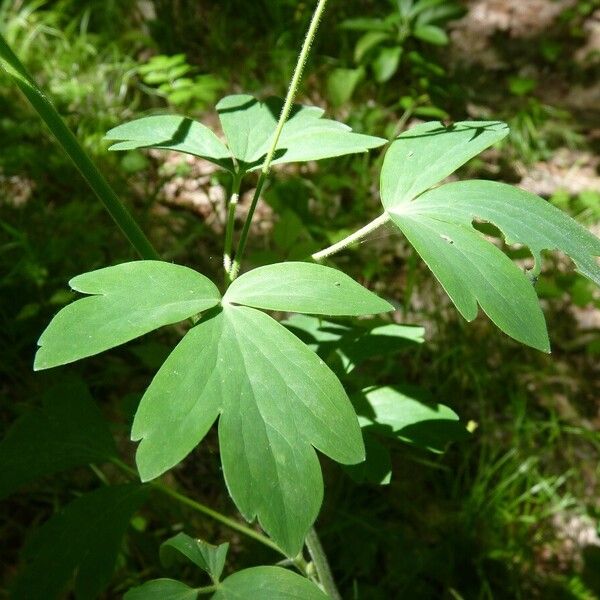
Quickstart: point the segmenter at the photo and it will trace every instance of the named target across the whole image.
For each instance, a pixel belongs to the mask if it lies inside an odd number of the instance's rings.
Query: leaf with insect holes
[[[98,597],[108,584],[116,564],[117,556],[122,544],[122,539],[132,516],[146,500],[147,492],[144,486],[128,484],[103,487],[93,492],[80,496],[47,521],[30,536],[23,552],[24,566],[17,578],[11,597],[17,600],[43,600],[60,597],[69,580],[75,575],[74,591],[76,600],[92,600]]]
[[[428,123],[410,130],[394,142],[384,162],[381,185],[382,202],[389,216],[415,248],[440,282],[463,317],[470,321],[476,317],[479,306],[501,330],[520,342],[546,352],[550,350],[545,321],[533,286],[527,275],[498,248],[489,242],[473,226],[473,220],[487,221],[497,226],[504,234],[508,244],[519,243],[529,248],[535,260],[534,275],[540,272],[542,250],[559,250],[571,257],[580,272],[596,283],[600,283],[600,272],[596,257],[600,255],[600,240],[559,210],[535,195],[502,183],[477,180],[451,183],[425,191],[474,155],[478,149],[493,142],[504,130],[497,125],[459,123],[448,130],[438,123]],[[431,159],[434,139],[438,139],[436,159]]]
[[[263,309],[329,315],[345,315],[358,316],[393,311],[394,307],[365,288],[341,271],[321,265],[301,262],[286,262],[264,266],[251,270],[233,281],[224,297],[224,301]]]
[[[225,144],[217,137],[213,131],[200,123],[189,118],[175,115],[155,115],[134,120],[115,127],[106,133],[105,138],[113,141],[120,140],[109,148],[111,151],[128,150],[143,148],[156,148],[177,151],[201,157],[214,163],[228,170],[233,171],[233,162],[231,154]]]
[[[216,310],[188,332],[160,369],[142,399],[133,424],[132,439],[140,442],[136,458],[142,481],[153,479],[181,461],[201,441],[219,414],[219,437],[224,476],[231,496],[246,519],[251,520],[257,516],[262,526],[289,556],[295,556],[301,549],[305,535],[317,516],[322,501],[323,483],[315,448],[339,462],[349,464],[363,461],[364,449],[356,415],[340,382],[325,364],[295,336],[266,314],[252,308],[224,303],[222,310]]]
[[[103,462],[117,455],[116,447],[107,424],[84,383],[77,378],[68,378],[59,384],[50,388],[44,393],[42,406],[28,411],[13,424],[0,443],[0,498],[5,497],[23,485],[44,476],[63,471],[77,466]]]
[[[165,567],[169,567],[179,558],[184,557],[195,564],[207,573],[215,583],[219,580],[223,570],[229,546],[229,544],[225,543],[218,546],[211,545],[199,539],[195,539],[183,533],[179,533],[162,544],[160,548],[160,558],[162,563]]]
[[[200,273],[183,266],[160,261],[135,261],[93,271],[73,278],[69,283],[73,289],[92,296],[75,301],[61,310],[53,319],[40,338],[34,365],[35,370],[45,369],[69,363],[93,355],[122,344],[160,327],[181,321],[218,304],[220,300],[220,293],[214,284]]]
[[[322,118],[324,111],[317,107],[295,105],[282,130],[272,164],[277,164],[315,160],[363,152],[387,143],[384,139],[352,132],[351,128],[339,122]],[[280,99],[271,98],[262,103],[252,96],[242,94],[224,97],[217,105],[220,120],[227,139],[229,148],[244,170],[251,170],[259,168],[271,145],[283,104]]]

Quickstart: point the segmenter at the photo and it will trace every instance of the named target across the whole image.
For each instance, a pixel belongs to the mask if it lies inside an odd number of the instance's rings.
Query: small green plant
[[[208,105],[213,104],[219,92],[224,88],[225,84],[221,79],[209,74],[205,74],[192,76],[193,68],[187,61],[185,54],[177,54],[172,56],[160,55],[154,56],[146,63],[136,68],[143,82],[150,93],[163,97],[173,106],[201,109]]]
[[[41,410],[19,420],[4,441],[4,495],[39,475],[81,464],[109,462],[145,484],[108,485],[80,497],[41,527],[27,546],[29,577],[20,577],[17,597],[35,599],[58,593],[74,572],[76,598],[94,598],[104,589],[110,577],[126,524],[154,488],[282,554],[282,565],[253,567],[222,578],[228,545],[214,546],[179,533],[160,548],[163,565],[184,558],[206,573],[211,582],[198,588],[169,578],[152,580],[130,590],[125,598],[192,598],[208,593],[218,600],[240,598],[340,598],[314,527],[325,494],[318,452],[346,466],[354,478],[385,484],[390,479],[389,459],[378,440],[386,436],[440,453],[449,442],[467,435],[456,414],[445,406],[428,404],[414,391],[373,379],[349,397],[338,376],[349,373],[367,355],[399,341],[410,344],[422,341],[422,329],[398,325],[385,317],[359,324],[335,319],[393,313],[395,298],[382,299],[339,270],[319,263],[388,223],[398,229],[422,257],[465,320],[474,320],[480,307],[501,330],[519,342],[549,353],[548,333],[533,283],[541,268],[541,251],[558,250],[570,257],[581,274],[600,285],[600,240],[557,208],[534,195],[505,184],[480,180],[440,183],[468,161],[509,134],[507,125],[499,121],[427,122],[402,133],[387,147],[380,177],[381,215],[344,239],[299,261],[277,263],[241,272],[252,219],[264,185],[274,165],[338,157],[382,147],[386,140],[356,133],[342,123],[324,118],[320,108],[293,104],[297,88],[326,0],[319,0],[285,100],[259,100],[244,93],[223,98],[216,106],[225,139],[191,118],[170,115],[146,117],[118,126],[107,134],[115,150],[157,148],[188,153],[210,161],[229,174],[230,186],[223,246],[224,282],[215,282],[189,267],[160,261],[155,250],[7,46],[0,37],[0,62],[53,131],[142,258],[79,275],[70,280],[71,289],[84,295],[59,311],[41,335],[34,369],[49,369],[101,353],[166,325],[187,322],[187,332],[163,363],[143,395],[132,424],[131,439],[138,442],[135,471],[121,460],[105,424],[84,389],[55,392]],[[257,521],[267,536],[187,497],[155,480],[180,462],[198,445],[217,421],[220,455],[227,490],[246,521]],[[528,248],[535,262],[527,273],[482,234],[483,224],[494,224],[508,243]],[[258,171],[255,193],[238,236],[236,230],[239,192]],[[62,460],[48,465],[39,454],[43,437],[49,437]],[[59,538],[68,549],[51,569],[43,569]],[[441,2],[399,2],[400,13],[420,6],[423,15]],[[280,323],[266,312],[299,314]],[[335,372],[322,357],[334,353],[339,365]]]
[[[354,57],[355,67],[336,69],[330,74],[328,84],[329,96],[334,104],[342,105],[351,98],[357,85],[370,72],[375,82],[379,85],[389,81],[399,70],[404,57],[413,69],[422,70],[426,67],[435,71],[441,68],[427,59],[418,50],[406,51],[408,40],[414,40],[435,46],[445,46],[449,40],[443,26],[448,21],[462,14],[462,9],[458,4],[444,0],[392,0],[394,12],[384,18],[360,18],[343,21],[339,26],[344,30],[362,33],[354,47]]]

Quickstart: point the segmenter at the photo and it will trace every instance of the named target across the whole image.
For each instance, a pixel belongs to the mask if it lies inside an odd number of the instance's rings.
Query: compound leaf
[[[355,133],[347,126],[339,122],[322,118],[324,111],[317,107],[295,105],[289,118],[285,124],[278,142],[273,164],[315,160],[363,152],[387,143],[384,139]],[[251,96],[242,94],[225,97],[216,105],[223,129],[226,135],[229,148],[238,161],[243,164],[245,170],[252,170],[260,167],[272,141],[283,103],[275,97],[262,102]]]
[[[436,453],[442,453],[449,442],[464,439],[467,435],[466,429],[462,426],[456,413],[447,406],[431,402],[421,389],[406,387],[376,387],[366,389],[353,400],[359,416],[359,421],[365,433],[376,434],[405,442]]]
[[[14,423],[0,443],[0,498],[5,497],[23,485],[45,475],[56,473],[76,466],[105,461],[117,454],[114,442],[105,420],[84,383],[76,378],[49,389],[44,394],[42,407],[30,410]]]
[[[180,533],[163,543],[160,548],[160,556],[162,564],[167,567],[174,563],[177,558],[182,556],[188,559],[210,575],[214,582],[219,580],[224,567],[229,545],[230,544],[226,543],[216,546],[207,543],[202,540],[192,538],[184,533]]]
[[[387,152],[381,174],[381,196],[383,205],[387,209],[397,207],[404,202],[408,202],[449,175],[462,165],[488,147],[504,138],[509,132],[508,126],[501,122],[465,121],[447,127],[440,122],[429,122],[418,125],[401,134],[392,144]]]
[[[142,118],[120,125],[107,132],[105,138],[109,140],[121,140],[111,146],[109,150],[128,150],[150,147],[177,151],[201,157],[229,170],[233,170],[233,164],[231,154],[223,142],[217,137],[213,131],[200,123],[189,118],[175,115],[158,115]]]
[[[131,589],[124,595],[124,600],[195,600],[198,596],[198,591],[179,581],[165,578],[149,581],[140,586]]]
[[[326,600],[330,598],[314,584],[305,577],[282,568],[273,566],[261,566],[240,571],[226,578],[212,597],[213,600],[245,600],[267,598],[271,600]]]
[[[58,597],[75,572],[75,597],[79,600],[93,600],[104,590],[111,578],[123,537],[133,513],[139,508],[146,498],[146,489],[139,485],[121,485],[104,487],[76,499],[40,527],[30,538],[23,552],[25,565],[15,584],[12,597],[16,600],[45,600]]]
[[[286,262],[259,267],[244,274],[235,280],[228,289],[224,297],[224,301],[263,309],[317,314],[357,316],[392,311],[394,307],[365,288],[341,271],[321,265],[301,262]]]
[[[291,557],[301,549],[307,531],[316,518],[322,500],[323,486],[319,463],[313,447],[345,465],[364,460],[364,449],[356,416],[340,382],[325,364],[297,338],[269,316],[252,308],[227,305],[207,316],[185,336],[161,368],[143,397],[134,421],[132,439],[141,441],[137,453],[137,464],[143,481],[152,479],[178,463],[197,445],[220,413],[219,436],[224,475],[231,496],[246,519],[251,520],[257,516],[262,526]]]
[[[186,267],[159,261],[135,261],[93,271],[74,278],[69,283],[74,290],[93,295],[76,301],[62,309],[54,318],[38,340],[39,348],[35,358],[34,369],[39,370],[69,363],[101,352],[129,341],[162,326],[178,322],[216,305],[220,300],[219,291],[211,281],[199,273]]]

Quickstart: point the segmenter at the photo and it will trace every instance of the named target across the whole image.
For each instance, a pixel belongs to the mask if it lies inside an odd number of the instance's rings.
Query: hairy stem
[[[316,34],[327,0],[319,0],[314,12],[289,86],[277,126],[269,149],[264,160],[258,182],[241,234],[237,250],[230,273],[230,279],[233,280],[237,277],[245,248],[252,220],[262,189],[271,169],[271,164],[284,126],[289,116],[312,44]]]
[[[242,176],[236,172],[233,177],[229,199],[227,213],[227,219],[225,235],[223,263],[225,274],[226,283],[231,282],[230,273],[232,265],[233,237],[235,222],[235,215],[239,197],[239,193]]]
[[[381,215],[360,229],[336,243],[324,249],[313,254],[312,257],[314,260],[319,261],[340,251],[357,241],[363,238],[389,221],[390,218],[387,212]]]
[[[332,575],[328,560],[315,529],[311,528],[306,536],[305,543],[315,567],[319,580],[325,591],[332,600],[342,600],[341,596],[338,590]]]
[[[139,226],[117,196],[106,180],[88,156],[50,101],[35,83],[30,75],[0,33],[0,65],[17,85],[80,172],[128,240],[142,258],[147,259],[159,260],[158,254]]]

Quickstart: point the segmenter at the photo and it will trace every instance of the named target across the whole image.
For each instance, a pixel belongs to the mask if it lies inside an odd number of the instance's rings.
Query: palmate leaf
[[[277,164],[321,159],[363,152],[387,143],[384,139],[355,133],[346,125],[339,122],[322,118],[324,111],[317,107],[295,105],[289,118],[283,128],[272,164]],[[282,106],[282,100],[275,98],[271,98],[262,103],[250,95],[233,95],[222,99],[217,105],[220,119],[230,150],[246,171],[260,168],[272,141]]]
[[[14,586],[12,597],[16,600],[45,600],[58,597],[75,572],[75,599],[80,600],[94,600],[104,589],[110,580],[125,531],[133,514],[146,499],[147,491],[142,485],[107,486],[77,498],[45,523],[30,537],[23,553],[25,565]]]
[[[595,257],[600,256],[600,241],[572,219],[537,196],[505,184],[486,181],[469,181],[446,184],[432,190],[425,191],[485,147],[504,135],[505,126],[492,123],[459,123],[448,130],[438,123],[425,123],[400,136],[391,146],[383,166],[381,186],[382,202],[391,218],[415,248],[440,282],[464,318],[471,320],[476,317],[478,304],[496,325],[511,337],[532,347],[548,352],[550,347],[543,314],[530,279],[502,252],[473,227],[473,219],[491,222],[504,233],[508,244],[518,243],[529,247],[535,259],[535,271],[539,273],[541,250],[560,250],[572,258],[580,272],[600,284],[600,271]]]
[[[116,448],[107,424],[83,382],[73,377],[45,391],[42,407],[29,410],[14,423],[0,443],[0,499],[15,491],[21,486],[42,476],[56,473],[76,466],[102,462],[116,456]]]
[[[101,352],[129,341],[162,326],[178,322],[216,305],[220,300],[219,291],[211,281],[199,273],[189,268],[160,261],[135,261],[93,271],[74,278],[69,283],[74,290],[94,296],[78,300],[62,309],[53,319],[38,341],[40,347],[35,358],[34,369],[39,370],[66,364]]]
[[[280,99],[270,98],[263,103],[251,96],[243,94],[224,97],[216,106],[226,138],[227,146],[207,127],[186,117],[170,115],[156,115],[135,120],[112,129],[106,135],[107,139],[120,141],[109,148],[113,150],[127,150],[150,147],[179,151],[204,158],[232,172],[236,170],[233,158],[238,162],[237,168],[246,171],[259,168],[273,138],[283,103]],[[295,105],[290,116],[283,129],[272,164],[316,160],[367,151],[387,143],[384,139],[352,132],[351,128],[339,122],[322,118],[324,111],[317,107]]]
[[[365,457],[357,416],[338,379],[319,357],[286,328],[265,314],[244,304],[271,309],[356,315],[389,310],[393,307],[341,273],[320,265],[290,262],[287,270],[275,265],[241,275],[221,302],[216,286],[200,274],[184,267],[160,262],[140,261],[89,273],[73,280],[79,290],[104,295],[78,300],[59,312],[42,336],[37,359],[38,368],[62,364],[122,343],[157,327],[208,310],[168,357],[143,397],[134,420],[131,439],[141,440],[136,457],[142,480],[153,479],[182,460],[204,436],[220,414],[219,433],[224,474],[230,494],[248,521],[258,516],[261,525],[291,557],[300,550],[305,535],[318,513],[324,489],[315,448],[341,463],[357,463]],[[315,289],[324,297],[322,305],[315,300]],[[288,288],[280,287],[283,277]]]
[[[337,461],[346,464],[360,462],[365,456],[356,415],[339,381],[324,363],[291,333],[267,315],[251,308],[226,305],[221,310],[207,316],[185,336],[161,368],[143,397],[134,421],[132,439],[141,441],[137,454],[138,469],[143,480],[152,479],[182,460],[204,436],[220,413],[219,438],[224,475],[230,494],[247,520],[257,517],[263,527],[291,557],[302,548],[304,536],[318,514],[323,492],[320,468],[313,446]]]

